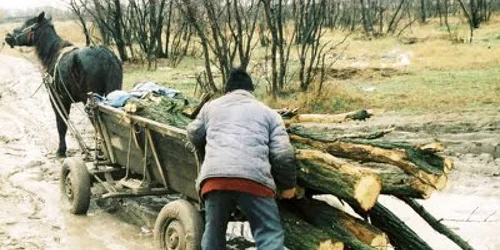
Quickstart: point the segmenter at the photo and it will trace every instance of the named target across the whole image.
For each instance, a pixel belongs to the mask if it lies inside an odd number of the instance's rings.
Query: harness
[[[64,56],[78,48],[74,46],[69,46],[63,48],[57,58],[55,63],[53,76],[47,71],[44,72],[44,76],[43,78],[45,85],[49,84],[48,88],[49,87],[56,89],[55,82],[58,76],[59,72],[59,65],[60,61]],[[75,102],[75,101],[70,94],[62,78],[59,78],[64,89],[66,93],[73,103]]]
[[[54,103],[54,107],[75,138],[84,156],[84,158],[88,158],[90,156],[89,147],[85,143],[83,139],[77,130],[75,126],[69,119],[69,115],[68,111],[64,108],[63,103],[61,99],[61,95],[58,94],[57,87],[55,84],[55,80],[58,79],[59,67],[60,60],[66,55],[71,52],[79,48],[73,46],[69,46],[64,48],[63,48],[57,58],[54,69],[54,75],[52,76],[49,72],[45,71],[43,79],[43,83],[48,91],[49,93],[50,100]],[[70,99],[73,104],[75,101],[71,95],[64,82],[62,78],[59,77],[60,84]],[[85,112],[79,110],[83,113]]]

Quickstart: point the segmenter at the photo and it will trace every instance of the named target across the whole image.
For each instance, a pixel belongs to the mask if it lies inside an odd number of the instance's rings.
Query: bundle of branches
[[[192,120],[186,112],[194,109],[198,106],[200,102],[192,98],[186,97],[180,94],[175,95],[174,97],[162,96],[156,96],[152,94],[140,99],[129,99],[123,109],[127,112],[131,113],[165,124],[179,128],[185,128]]]
[[[366,133],[343,134],[341,130],[335,129],[335,124],[348,121],[368,119],[372,113],[364,110],[334,115],[298,114],[297,108],[277,110],[285,119],[292,144],[295,148],[298,165],[298,184],[305,192],[305,198],[279,202],[286,234],[285,242],[289,249],[386,249],[390,243],[398,249],[431,249],[424,241],[392,212],[377,202],[379,194],[389,194],[400,198],[409,204],[414,205],[413,198],[428,198],[434,190],[441,190],[447,184],[447,175],[453,166],[452,161],[437,154],[443,150],[443,145],[436,143],[415,146],[405,142],[389,142],[381,139],[393,129],[388,129]],[[150,118],[156,121],[183,128],[189,123],[194,116],[188,117],[185,112],[187,108],[199,110],[200,106],[194,108],[198,102],[184,98],[163,98],[158,102],[135,100],[130,103],[137,107],[136,114]],[[312,199],[314,194],[329,194],[348,204],[362,217],[370,217],[373,224],[330,206],[325,203]],[[325,124],[333,129],[316,130],[300,124],[312,122]]]

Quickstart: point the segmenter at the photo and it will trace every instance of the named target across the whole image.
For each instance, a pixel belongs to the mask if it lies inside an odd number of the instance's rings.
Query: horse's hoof
[[[56,156],[58,158],[66,158],[66,153],[65,152],[57,151]]]

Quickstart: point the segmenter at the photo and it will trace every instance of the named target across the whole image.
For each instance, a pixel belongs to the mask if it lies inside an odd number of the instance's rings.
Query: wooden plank
[[[138,116],[128,114],[123,111],[122,110],[107,106],[103,104],[98,104],[99,111],[103,112],[118,118],[121,120],[121,123],[129,123],[133,122],[143,127],[152,129],[152,130],[174,137],[181,139],[186,138],[187,134],[185,130],[181,129],[171,126],[167,125],[145,118]]]

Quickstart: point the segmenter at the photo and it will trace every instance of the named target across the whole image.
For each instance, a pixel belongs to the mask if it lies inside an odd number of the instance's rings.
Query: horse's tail
[[[106,61],[105,66],[107,70],[105,77],[104,75],[105,86],[104,90],[106,95],[107,94],[115,90],[119,90],[122,88],[123,72],[122,63],[120,59],[111,51],[107,48],[103,46],[100,46],[96,48],[102,51],[103,55],[105,55]]]
[[[107,82],[106,87],[106,94],[111,92],[115,90],[118,90],[122,88],[123,72],[122,63],[115,54],[110,51],[106,49],[110,55],[111,62],[106,81]]]

